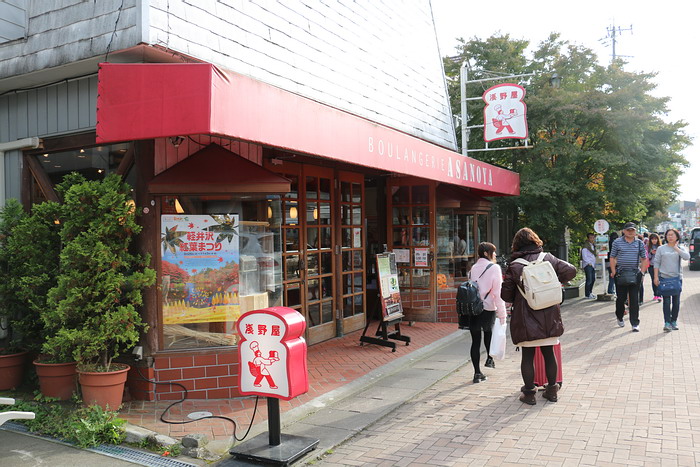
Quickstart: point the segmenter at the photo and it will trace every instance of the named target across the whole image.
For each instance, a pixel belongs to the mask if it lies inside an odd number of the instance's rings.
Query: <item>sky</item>
[[[609,64],[613,47],[602,44],[613,24],[623,30],[617,34],[616,54],[629,62],[624,69],[629,71],[658,73],[654,81],[658,87],[651,93],[658,97],[670,97],[668,116],[661,117],[668,121],[685,121],[688,125],[683,131],[693,139],[692,144],[683,153],[690,164],[680,180],[680,199],[687,201],[700,200],[700,100],[697,93],[691,93],[688,81],[695,80],[700,72],[700,55],[697,51],[697,19],[700,6],[693,0],[680,0],[668,2],[664,7],[656,1],[644,0],[593,0],[574,2],[533,0],[525,1],[501,0],[497,2],[454,0],[431,0],[441,56],[454,55],[458,36],[467,40],[476,37],[483,40],[496,33],[509,34],[512,39],[527,39],[534,48],[552,32],[561,33],[561,39],[592,49],[596,53],[601,64]]]

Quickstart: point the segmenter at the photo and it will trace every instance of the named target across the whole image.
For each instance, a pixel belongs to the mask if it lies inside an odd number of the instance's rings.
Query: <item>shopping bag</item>
[[[501,319],[496,318],[492,331],[492,334],[489,351],[489,355],[493,358],[498,360],[502,360],[505,358],[506,342],[506,335],[507,323],[501,324]]]

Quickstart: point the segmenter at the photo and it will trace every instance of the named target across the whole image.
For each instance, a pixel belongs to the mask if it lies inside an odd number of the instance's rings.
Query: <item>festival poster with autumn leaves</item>
[[[178,215],[161,215],[162,267],[162,295],[164,324],[175,324],[235,321],[240,314],[239,299],[239,250],[238,215]]]

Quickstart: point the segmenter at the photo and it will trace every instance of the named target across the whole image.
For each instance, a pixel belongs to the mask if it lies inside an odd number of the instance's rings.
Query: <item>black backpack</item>
[[[456,300],[457,314],[464,316],[479,316],[483,311],[483,302],[480,296],[479,289],[477,282],[469,280],[460,285],[457,291]],[[494,264],[492,263],[487,266],[479,277],[479,278]]]

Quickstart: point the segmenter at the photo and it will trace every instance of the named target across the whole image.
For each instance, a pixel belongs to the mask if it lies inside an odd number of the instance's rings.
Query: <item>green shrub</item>
[[[126,421],[118,417],[118,412],[106,411],[99,406],[81,407],[80,401],[62,402],[52,398],[39,395],[32,400],[17,400],[13,406],[2,406],[0,412],[12,410],[35,412],[35,420],[17,420],[17,422],[24,424],[32,433],[59,438],[73,443],[83,448],[96,446],[102,444],[121,444],[125,437],[124,425]]]

